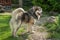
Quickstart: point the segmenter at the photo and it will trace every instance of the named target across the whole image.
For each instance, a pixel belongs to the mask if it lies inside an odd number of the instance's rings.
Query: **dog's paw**
[[[27,32],[29,34],[33,34],[33,32],[29,32],[31,31]]]
[[[15,38],[18,38],[20,36],[16,35],[11,35]]]

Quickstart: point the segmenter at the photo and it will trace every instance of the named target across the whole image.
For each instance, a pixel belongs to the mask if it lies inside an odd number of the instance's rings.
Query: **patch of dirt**
[[[41,26],[34,26],[33,31],[32,29],[33,32],[34,33],[29,35],[29,39],[27,40],[46,40],[47,36],[48,36],[48,32],[46,32],[46,28],[45,28]]]

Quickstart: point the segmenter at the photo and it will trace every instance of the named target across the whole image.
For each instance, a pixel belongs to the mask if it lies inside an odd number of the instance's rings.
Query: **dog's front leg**
[[[27,32],[30,33],[32,33],[32,27],[33,25],[32,24],[28,24],[27,28]]]

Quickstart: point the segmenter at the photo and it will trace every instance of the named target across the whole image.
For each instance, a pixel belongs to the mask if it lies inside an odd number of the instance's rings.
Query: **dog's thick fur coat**
[[[13,11],[12,13],[12,17],[10,21],[10,25],[12,33],[12,34],[15,38],[16,34],[16,32],[17,32],[22,23],[28,23],[29,26],[31,26],[26,29],[29,31],[33,30],[31,28],[31,27],[35,22],[37,19],[38,21],[42,12],[42,8],[37,6],[35,6],[33,7],[27,11],[26,11],[22,8],[18,8]]]

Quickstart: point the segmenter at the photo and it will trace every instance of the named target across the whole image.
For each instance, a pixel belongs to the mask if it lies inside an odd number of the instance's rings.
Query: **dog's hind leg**
[[[21,24],[21,22],[18,22],[18,25],[16,22],[16,20],[15,22],[12,18],[9,23],[11,31],[12,36],[16,37],[17,36],[17,32]]]
[[[18,37],[17,34],[18,29],[21,27],[21,22],[18,22],[18,25],[16,22],[14,25],[14,30],[13,35],[14,37]]]
[[[14,29],[12,19],[11,19],[9,23],[11,31],[12,36],[13,35]]]

